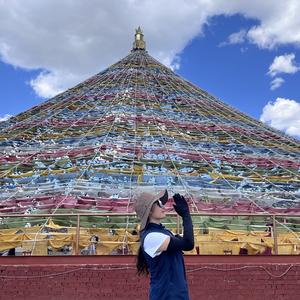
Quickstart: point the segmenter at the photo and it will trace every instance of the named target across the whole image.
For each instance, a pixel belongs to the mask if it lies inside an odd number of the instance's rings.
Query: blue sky
[[[224,0],[208,1],[183,1],[174,0],[174,9],[160,6],[158,12],[158,2],[145,0],[139,2],[126,0],[119,2],[92,1],[95,8],[95,23],[87,3],[80,0],[67,1],[45,0],[42,4],[34,0],[30,0],[26,7],[18,0],[10,4],[0,3],[0,120],[8,115],[15,115],[36,105],[96,73],[125,56],[130,50],[136,25],[142,25],[150,54],[166,64],[174,67],[177,73],[227,103],[246,113],[296,137],[300,138],[300,92],[298,87],[300,78],[300,31],[297,17],[290,17],[287,11],[282,11],[283,7],[268,0],[261,6],[260,1],[239,1],[239,4],[228,6]],[[295,5],[295,0],[286,0],[284,8],[300,12],[300,5]],[[81,19],[68,19],[68,14],[75,15],[81,11]],[[110,23],[111,18],[117,20],[115,24]],[[59,8],[59,12],[55,13],[55,8]],[[122,14],[125,8],[127,15]]]
[[[248,43],[242,45],[238,44],[221,46],[222,44],[232,32],[239,28],[249,28],[258,23],[254,20],[248,20],[241,16],[233,16],[231,17],[219,16],[213,19],[210,25],[205,27],[204,32],[204,36],[196,37],[184,50],[180,56],[181,60],[180,68],[177,72],[184,77],[197,84],[201,88],[209,92],[223,101],[231,105],[253,117],[259,119],[264,106],[270,101],[274,101],[279,97],[300,100],[300,91],[299,87],[300,79],[300,72],[292,76],[285,76],[286,82],[280,87],[272,91],[270,87],[271,78],[267,74],[269,67],[272,63],[275,56],[283,55],[286,53],[295,53],[300,63],[300,53],[299,48],[292,46],[280,46],[273,49],[260,49],[255,45]]]
[[[0,87],[0,97],[1,101],[0,112],[0,117],[6,114],[13,115],[17,114],[30,108],[33,106],[45,101],[45,99],[37,95],[32,88],[29,83],[31,79],[37,75],[37,71],[30,71],[15,67],[0,61],[0,70],[1,74]]]

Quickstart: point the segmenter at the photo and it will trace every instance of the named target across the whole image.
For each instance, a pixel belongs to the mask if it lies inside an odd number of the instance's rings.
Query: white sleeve
[[[153,258],[161,254],[161,252],[157,252],[157,251],[159,248],[168,237],[168,235],[158,232],[149,232],[151,233],[147,234],[144,240],[144,246],[143,244],[144,250],[149,256]]]

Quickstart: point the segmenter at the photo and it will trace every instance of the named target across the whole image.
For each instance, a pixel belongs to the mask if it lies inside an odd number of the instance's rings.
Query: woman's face
[[[152,206],[149,216],[150,218],[157,219],[162,219],[166,216],[165,213],[165,208],[162,206],[161,208],[160,205],[159,206],[158,202],[155,202]]]

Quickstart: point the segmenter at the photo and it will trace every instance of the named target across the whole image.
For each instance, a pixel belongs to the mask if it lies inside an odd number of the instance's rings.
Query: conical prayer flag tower
[[[192,212],[236,212],[289,213],[300,212],[299,142],[236,110],[181,77],[148,54],[142,31],[137,28],[132,50],[127,56],[98,74],[47,101],[28,110],[0,124],[0,213],[25,213],[23,214],[74,212],[108,212],[133,213],[132,196],[136,188],[152,191],[168,189],[170,194],[175,191],[186,195]],[[4,220],[2,226],[10,227],[9,222]],[[14,220],[19,226],[27,222]]]

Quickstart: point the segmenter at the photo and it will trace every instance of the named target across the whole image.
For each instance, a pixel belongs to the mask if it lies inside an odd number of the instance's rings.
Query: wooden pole
[[[77,217],[77,221],[76,234],[76,238],[75,253],[77,255],[79,255],[79,251],[80,235],[80,214],[78,214]]]
[[[274,215],[272,216],[273,222],[273,231],[274,245],[275,255],[278,255],[278,244],[277,235],[276,220],[276,216]]]

